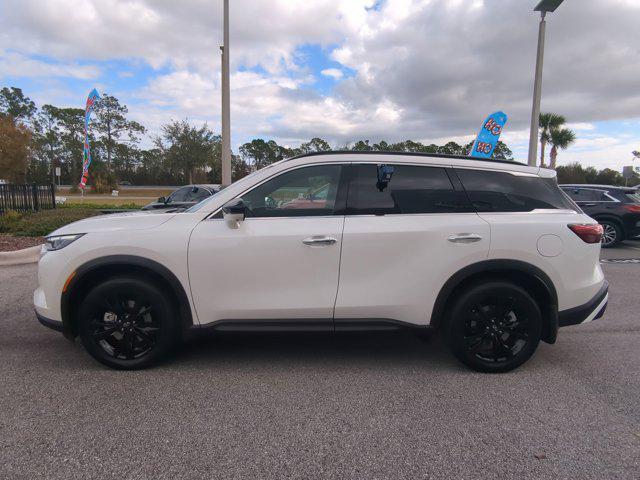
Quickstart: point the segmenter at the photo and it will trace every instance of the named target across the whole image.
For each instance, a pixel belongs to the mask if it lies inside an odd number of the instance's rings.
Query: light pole
[[[221,120],[222,126],[222,185],[227,186],[231,184],[231,153],[230,130],[230,94],[229,47],[229,0],[224,0],[223,25],[223,46],[221,46],[222,56],[222,67],[221,71],[222,77],[221,85],[222,105],[222,116]]]
[[[536,165],[537,150],[539,127],[540,106],[541,100],[542,76],[544,53],[546,25],[546,14],[549,12],[554,12],[564,0],[541,0],[534,10],[541,12],[541,20],[539,26],[539,31],[535,74],[533,104],[531,121],[528,163],[531,167]]]

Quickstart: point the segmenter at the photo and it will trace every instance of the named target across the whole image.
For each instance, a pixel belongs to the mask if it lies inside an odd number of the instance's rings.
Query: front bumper
[[[605,280],[602,286],[596,295],[588,302],[582,305],[569,309],[558,312],[559,327],[563,327],[585,323],[602,317],[607,307],[609,295],[608,294],[609,283]]]
[[[39,322],[43,325],[56,331],[60,332],[64,332],[63,322],[50,319],[41,315],[36,311],[36,316]]]

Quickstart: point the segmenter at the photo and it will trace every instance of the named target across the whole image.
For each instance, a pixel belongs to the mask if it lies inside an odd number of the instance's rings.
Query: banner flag
[[[85,129],[83,153],[83,168],[81,180],[79,186],[84,192],[88,178],[88,170],[91,163],[91,155],[89,145],[89,130],[90,116],[95,104],[100,98],[100,97],[95,87],[89,94],[86,102],[85,113],[85,121],[84,123]]]
[[[488,116],[474,143],[469,156],[485,158],[491,158],[494,150],[497,145],[499,138],[508,119],[507,115],[500,111],[498,111]]]

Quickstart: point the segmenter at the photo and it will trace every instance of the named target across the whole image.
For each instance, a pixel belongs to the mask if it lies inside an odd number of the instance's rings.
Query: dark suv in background
[[[602,246],[606,248],[614,246],[620,242],[640,235],[640,192],[637,188],[602,185],[588,185],[584,184],[568,185],[559,185],[582,209],[585,213],[603,225],[604,233],[602,240]]]

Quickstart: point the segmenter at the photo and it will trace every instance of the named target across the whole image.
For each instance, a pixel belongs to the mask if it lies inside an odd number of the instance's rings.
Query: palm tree
[[[540,154],[541,166],[545,167],[545,147],[551,140],[551,131],[562,127],[567,122],[564,116],[552,113],[541,113],[539,117],[540,134],[541,156]]]
[[[563,150],[569,147],[576,139],[576,134],[571,130],[566,128],[550,130],[550,142],[552,146],[550,153],[550,167],[555,170],[556,166],[556,162],[559,148]]]

